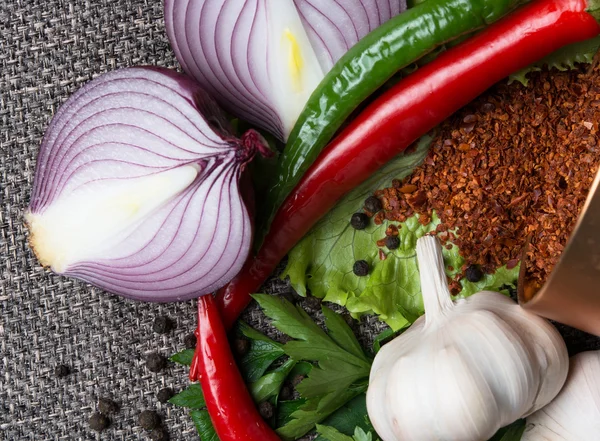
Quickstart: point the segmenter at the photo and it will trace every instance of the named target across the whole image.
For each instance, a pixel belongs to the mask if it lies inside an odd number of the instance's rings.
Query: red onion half
[[[340,58],[363,37],[376,28],[407,9],[406,0],[294,0],[311,43],[325,72],[329,71]]]
[[[57,273],[81,279],[116,294],[145,301],[168,301],[185,300],[209,293],[227,283],[240,269],[249,251],[252,236],[249,216],[238,187],[241,172],[262,142],[252,130],[241,141],[228,134],[228,123],[217,106],[192,79],[169,70],[157,68],[128,68],[108,73],[89,83],[72,96],[55,115],[45,135],[38,157],[34,186],[26,218],[30,231],[30,244],[41,262]]]
[[[337,60],[364,35],[406,9],[406,0],[165,0],[165,19],[168,36],[178,59],[185,71],[196,79],[226,110],[268,131],[285,141],[312,92]]]

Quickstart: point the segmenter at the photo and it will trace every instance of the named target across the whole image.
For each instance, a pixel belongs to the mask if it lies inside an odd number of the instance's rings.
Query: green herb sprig
[[[284,299],[267,295],[254,295],[267,317],[271,318],[273,326],[293,339],[282,347],[291,359],[299,361],[309,361],[315,364],[306,377],[297,387],[298,392],[306,401],[293,412],[289,421],[276,431],[285,439],[295,439],[310,431],[320,422],[353,398],[366,391],[371,363],[371,359],[365,354],[351,329],[341,316],[325,306],[322,307],[327,332],[320,328],[301,307],[295,306]]]
[[[243,322],[238,323],[237,334],[250,340],[249,350],[239,361],[243,375],[256,403],[268,401],[277,408],[272,423],[283,440],[295,440],[316,429],[318,435],[315,441],[380,441],[368,418],[366,404],[366,389],[372,360],[363,350],[351,329],[341,316],[323,305],[322,310],[326,331],[317,325],[303,309],[279,297],[260,294],[254,296],[265,314],[276,328],[292,339],[284,344],[278,343]],[[170,404],[189,409],[192,420],[202,441],[219,441],[205,407],[203,391],[198,383],[194,383],[169,400]],[[520,420],[498,432],[490,441],[519,441],[525,427],[524,421]],[[305,377],[296,387],[301,398],[280,402],[279,397],[283,384],[298,375]],[[194,350],[185,350],[174,355],[169,359],[177,363],[190,366]],[[374,351],[399,333],[387,329],[375,338]]]

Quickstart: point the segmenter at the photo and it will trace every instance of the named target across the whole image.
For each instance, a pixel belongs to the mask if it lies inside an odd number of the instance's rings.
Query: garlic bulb
[[[600,437],[600,351],[591,351],[578,354],[571,358],[569,374],[566,383],[557,397],[547,406],[536,412],[527,419],[527,428],[521,441],[597,441]]]
[[[377,432],[384,441],[486,441],[500,428],[543,407],[557,395],[565,381],[568,369],[568,357],[566,347],[558,332],[544,319],[527,312],[510,299],[497,292],[480,292],[466,299],[452,301],[448,287],[440,245],[436,238],[427,235],[417,241],[417,253],[426,316],[420,318],[404,333],[382,348],[375,358],[371,371],[367,400],[368,413]]]

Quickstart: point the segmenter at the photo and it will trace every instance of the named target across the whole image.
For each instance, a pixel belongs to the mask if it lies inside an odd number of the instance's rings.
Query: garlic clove
[[[517,304],[500,293],[482,292],[465,299],[453,302],[447,285],[440,245],[436,238],[427,236],[418,240],[417,251],[426,315],[417,320],[410,329],[381,349],[373,363],[367,395],[367,408],[374,427],[384,441],[477,441],[486,440],[502,427],[533,411],[551,400],[559,391],[566,378],[568,358],[566,347],[557,331],[545,320],[521,309]]]
[[[569,375],[563,388],[552,402],[527,418],[527,427],[521,441],[597,441],[600,437],[600,351],[590,351],[577,354],[571,358]]]

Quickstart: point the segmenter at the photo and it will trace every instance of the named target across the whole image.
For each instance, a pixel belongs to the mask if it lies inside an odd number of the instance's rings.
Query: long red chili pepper
[[[222,323],[219,311],[214,299],[210,294],[198,299],[198,315],[199,325],[197,335],[198,339],[196,352],[190,375],[194,380],[199,377],[207,408],[216,433],[221,441],[280,441],[280,439],[261,417],[247,389],[243,379],[238,369],[229,345],[225,328]]]
[[[536,0],[494,24],[479,34],[442,54],[436,59],[402,80],[367,107],[322,153],[278,211],[262,247],[257,256],[249,260],[240,274],[217,294],[225,325],[230,327],[251,300],[249,294],[255,292],[284,256],[343,195],[358,185],[412,143],[497,82],[566,45],[594,37],[600,33],[600,25],[586,10],[590,2],[583,0]]]

